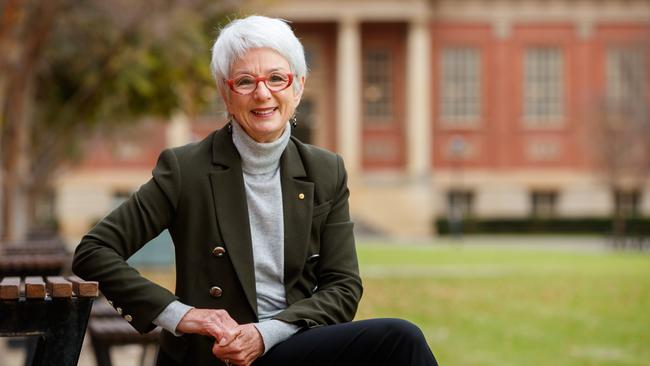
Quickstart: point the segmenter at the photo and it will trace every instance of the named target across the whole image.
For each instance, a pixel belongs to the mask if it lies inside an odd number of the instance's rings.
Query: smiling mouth
[[[267,117],[272,115],[278,108],[279,107],[274,107],[272,108],[255,109],[250,112],[252,113],[256,116],[261,117]]]

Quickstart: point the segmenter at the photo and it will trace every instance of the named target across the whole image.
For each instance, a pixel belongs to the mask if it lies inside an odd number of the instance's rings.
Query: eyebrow
[[[243,74],[254,75],[260,76],[259,75],[248,71],[240,70],[235,70],[233,73],[233,75]],[[266,71],[264,74],[266,74],[277,71],[287,71],[283,69],[285,68],[279,67],[274,67],[276,68],[272,68]]]

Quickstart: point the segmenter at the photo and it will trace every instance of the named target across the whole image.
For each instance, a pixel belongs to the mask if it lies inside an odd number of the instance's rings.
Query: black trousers
[[[372,366],[433,366],[437,363],[420,329],[408,321],[397,319],[372,319],[334,325],[313,328],[302,331],[275,346],[252,364],[256,366],[344,366],[349,365],[359,366],[363,365]]]
[[[437,363],[420,329],[408,321],[397,319],[371,319],[340,324],[318,327],[301,331],[269,350],[266,354],[255,361],[253,366],[383,366],[437,366]],[[191,352],[185,356],[185,361],[179,363],[161,349],[158,354],[156,366],[176,366],[197,365],[197,361],[192,358],[195,354]],[[224,365],[220,360],[210,355],[208,363],[200,364]],[[209,347],[213,340],[208,337],[203,337]]]

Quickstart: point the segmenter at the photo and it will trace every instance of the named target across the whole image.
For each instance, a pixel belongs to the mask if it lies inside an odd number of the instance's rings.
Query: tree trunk
[[[8,0],[1,5],[0,32],[0,52],[3,56],[0,60],[0,245],[5,236],[7,216],[5,208],[6,186],[7,175],[5,171],[5,149],[3,145],[6,122],[6,113],[5,108],[7,104],[6,98],[8,94],[7,91],[10,85],[9,80],[9,75],[11,75],[11,67],[16,61],[17,54],[11,51],[15,49],[14,31],[17,23],[19,23],[20,5],[18,0]]]
[[[16,240],[25,238],[29,227],[29,196],[30,188],[33,184],[30,173],[30,146],[34,101],[33,88],[37,71],[37,65],[43,50],[43,46],[51,32],[54,17],[54,10],[58,5],[58,1],[32,2],[12,1],[4,5],[4,12],[0,26],[0,49],[6,57],[1,64],[0,70],[3,74],[3,87],[4,99],[0,105],[1,122],[0,130],[5,136],[0,135],[4,142],[1,152],[2,158],[2,204],[1,209],[2,229],[0,240]]]
[[[7,97],[6,114],[9,131],[9,135],[6,141],[5,152],[4,211],[3,216],[4,224],[3,240],[17,240],[25,237],[29,226],[28,193],[31,184],[29,170],[31,120],[33,112],[33,101],[32,92],[33,78],[31,73],[27,72],[14,78],[14,82],[10,83],[12,93]]]
[[[3,141],[3,134],[4,122],[3,107],[5,104],[6,77],[3,71],[0,67],[0,247],[2,244],[2,240],[4,237],[5,228],[4,209],[4,198],[5,176],[4,172]],[[0,51],[2,48],[0,46]]]
[[[617,212],[614,215],[613,222],[612,235],[613,245],[615,249],[624,249],[626,237],[626,226],[625,217],[621,213]]]

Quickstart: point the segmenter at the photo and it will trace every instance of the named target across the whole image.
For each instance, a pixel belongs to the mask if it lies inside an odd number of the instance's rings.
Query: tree
[[[613,225],[612,230],[615,246],[622,246],[627,235],[626,220],[635,213],[631,210],[627,210],[620,204],[621,198],[643,189],[650,179],[650,111],[648,107],[650,100],[647,70],[648,63],[646,57],[650,54],[647,44],[635,45],[609,49],[607,61],[608,84],[606,93],[601,97],[592,120],[593,152],[607,187],[619,203],[613,214]]]
[[[147,115],[167,116],[178,110],[192,116],[217,95],[209,70],[209,50],[218,25],[223,22],[223,14],[233,7],[233,3],[204,0],[146,0],[135,2],[124,0],[105,1],[97,0],[78,1],[70,0],[7,0],[0,4],[0,52],[7,57],[0,58],[0,130],[1,190],[0,239],[17,239],[23,237],[33,220],[29,208],[40,193],[48,188],[52,175],[62,163],[80,157],[80,142],[100,126],[114,128],[136,122],[139,117]]]

